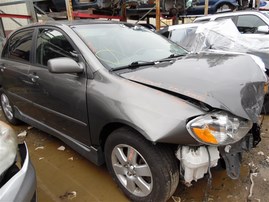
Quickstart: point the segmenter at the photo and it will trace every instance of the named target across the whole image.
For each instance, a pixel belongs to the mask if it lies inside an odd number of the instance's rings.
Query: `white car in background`
[[[240,33],[245,34],[268,34],[269,32],[269,15],[267,12],[263,12],[251,10],[249,11],[240,11],[223,13],[219,14],[209,15],[201,17],[196,18],[194,21],[195,23],[199,22],[218,21],[226,19],[230,19],[233,21],[237,28]]]
[[[168,26],[159,31],[158,33],[166,37],[189,51],[196,53],[203,51],[224,51],[240,53],[245,54],[251,54],[255,60],[265,72],[269,79],[269,40],[265,40],[269,37],[269,35],[259,34],[240,34],[237,29],[233,22],[229,19],[224,19],[219,21],[214,21],[203,23],[198,23],[182,24],[178,25]],[[262,113],[269,114],[269,94],[265,95],[265,100]]]

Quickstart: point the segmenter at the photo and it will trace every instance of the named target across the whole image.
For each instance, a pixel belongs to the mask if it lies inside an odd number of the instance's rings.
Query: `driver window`
[[[57,58],[62,57],[68,57],[75,60],[76,61],[78,61],[78,57],[76,51],[66,38],[62,33],[56,30],[48,28],[43,28],[45,29],[39,29],[39,31],[37,39],[36,58],[36,62],[41,65],[46,66],[49,59]]]

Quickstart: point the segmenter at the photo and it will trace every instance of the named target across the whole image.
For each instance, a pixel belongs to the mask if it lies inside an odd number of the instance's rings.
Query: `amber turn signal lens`
[[[213,144],[218,144],[218,142],[214,136],[213,135],[208,128],[193,128],[194,133],[198,136],[197,137],[201,139],[202,141]]]

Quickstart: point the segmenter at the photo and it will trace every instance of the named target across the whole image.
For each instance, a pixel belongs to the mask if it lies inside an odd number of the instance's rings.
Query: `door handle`
[[[36,82],[39,78],[39,76],[35,74],[29,74],[29,78],[30,78],[32,82]]]

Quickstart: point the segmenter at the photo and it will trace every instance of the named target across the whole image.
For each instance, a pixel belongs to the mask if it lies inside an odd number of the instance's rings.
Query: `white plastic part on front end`
[[[184,179],[186,183],[191,183],[192,179],[193,180],[197,181],[198,179],[203,178],[204,174],[208,172],[209,162],[209,154],[210,156],[210,167],[215,167],[217,164],[220,157],[219,154],[217,147],[212,146],[208,146],[208,152],[206,147],[205,146],[201,146],[197,148],[190,147],[186,146],[182,146],[180,147],[179,147],[176,153],[177,158],[181,161],[181,165],[184,170]]]

